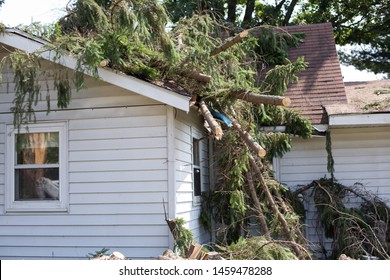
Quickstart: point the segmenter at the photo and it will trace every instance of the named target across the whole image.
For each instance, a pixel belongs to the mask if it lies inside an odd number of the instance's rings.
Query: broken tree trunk
[[[214,56],[224,51],[232,46],[237,43],[243,40],[248,34],[248,30],[245,30],[243,31],[237,35],[231,40],[216,48],[210,53],[210,56]]]
[[[266,154],[266,152],[251,136],[248,132],[242,129],[240,124],[233,118],[229,117],[229,118],[232,122],[234,128],[238,131],[240,136],[244,141],[249,148],[257,154],[260,158],[264,158]]]
[[[197,104],[199,104],[201,111],[202,114],[204,118],[208,124],[216,139],[219,140],[221,139],[223,135],[223,131],[221,127],[217,121],[214,118],[203,100],[202,100]]]
[[[232,96],[236,98],[256,104],[266,104],[273,105],[288,106],[292,103],[291,102],[290,98],[287,97],[277,96],[262,95],[248,92],[244,92],[240,93],[232,93]]]
[[[208,83],[211,81],[212,77],[209,75],[204,74],[200,73],[190,70],[183,70],[185,71],[181,71],[180,74],[181,75],[185,77],[193,79],[200,82]]]
[[[253,182],[253,178],[251,173],[250,171],[246,173],[246,177],[247,177],[249,191],[254,204],[255,211],[260,224],[261,230],[264,236],[268,241],[271,240],[271,236],[269,228],[266,221],[259,199],[257,195],[255,186]]]
[[[279,210],[277,205],[274,200],[272,195],[262,175],[261,171],[252,155],[249,155],[249,162],[252,168],[255,172],[260,182],[260,185],[262,189],[266,199],[272,211],[277,218],[281,225],[283,233],[287,240],[292,242],[291,246],[295,254],[300,258],[304,257],[304,253],[298,245],[294,241],[293,235],[291,230],[286,220],[282,214]]]

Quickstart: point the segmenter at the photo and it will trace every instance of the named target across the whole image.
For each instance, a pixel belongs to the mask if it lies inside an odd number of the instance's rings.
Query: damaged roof
[[[333,31],[331,23],[324,23],[322,24],[317,24],[290,26],[283,28],[290,33],[299,33],[303,32],[305,36],[304,42],[296,48],[290,48],[288,57],[291,61],[295,61],[299,56],[304,56],[305,61],[309,63],[308,67],[298,75],[299,82],[295,84],[290,84],[285,96],[291,98],[291,108],[301,112],[303,116],[309,118],[313,124],[327,124],[327,117],[323,107],[325,105],[339,103],[347,104],[347,99],[340,64],[336,49]]]
[[[374,113],[390,113],[390,80],[376,80],[374,81],[350,82],[345,82],[345,89],[348,101],[348,104],[331,104],[325,106],[326,111],[329,116],[334,115],[359,114]]]

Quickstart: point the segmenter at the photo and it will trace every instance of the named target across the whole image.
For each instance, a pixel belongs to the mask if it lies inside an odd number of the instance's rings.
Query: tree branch
[[[264,158],[266,154],[266,152],[251,136],[247,131],[243,130],[240,124],[233,118],[229,117],[229,118],[232,122],[233,126],[238,132],[240,136],[244,141],[249,148],[256,153],[256,155],[260,157],[260,158]]]
[[[286,97],[276,96],[267,95],[263,95],[247,92],[237,92],[231,94],[236,98],[256,104],[266,104],[275,105],[288,106],[292,103],[291,102],[290,98]]]
[[[241,41],[246,37],[248,36],[248,30],[244,30],[233,38],[233,39],[225,43],[219,47],[215,48],[210,54],[210,56],[214,56],[224,51],[237,43]]]
[[[185,70],[181,72],[180,71],[180,75],[182,75],[182,76],[196,80],[200,82],[208,83],[211,81],[212,77],[208,75],[200,73],[190,70]]]
[[[202,99],[199,103],[199,104],[201,111],[202,114],[205,120],[208,124],[214,135],[217,140],[219,140],[221,139],[223,135],[223,131],[221,127],[217,121],[214,118],[211,113],[208,109],[204,101]]]

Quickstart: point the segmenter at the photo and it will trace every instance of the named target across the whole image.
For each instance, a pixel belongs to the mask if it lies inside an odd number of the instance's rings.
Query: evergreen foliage
[[[331,258],[338,258],[342,253],[355,259],[360,259],[364,256],[375,256],[381,259],[390,259],[390,208],[377,196],[365,190],[362,185],[356,184],[351,187],[345,186],[333,179],[321,178],[301,188],[305,191],[310,191],[313,196],[315,204],[319,214],[319,221],[326,237],[333,239],[332,253]],[[348,204],[351,200],[354,204]]]
[[[295,260],[297,259],[293,252],[282,242],[274,242],[266,240],[264,237],[252,237],[247,239],[241,238],[235,242],[225,247],[219,247],[222,256],[227,259],[232,260]]]
[[[158,1],[115,0],[109,1],[79,0],[72,5],[67,15],[47,35],[52,42],[36,53],[11,52],[2,62],[3,67],[9,64],[15,73],[16,95],[14,103],[15,123],[19,125],[33,121],[34,107],[41,99],[40,81],[47,73],[40,69],[42,52],[50,50],[56,53],[55,61],[65,54],[74,56],[78,62],[73,73],[60,68],[50,74],[57,92],[58,108],[66,108],[70,101],[73,88],[79,89],[84,86],[84,74],[88,73],[99,79],[98,69],[102,61],[108,61],[109,68],[150,81],[170,81],[213,108],[236,120],[246,134],[269,149],[269,156],[281,156],[290,149],[292,135],[309,137],[312,129],[309,121],[290,110],[278,106],[262,105],[257,107],[250,103],[231,97],[238,92],[247,92],[278,96],[283,96],[288,84],[297,81],[297,74],[307,66],[302,57],[292,63],[286,59],[287,46],[298,44],[300,39],[279,32],[268,26],[252,29],[248,38],[215,56],[210,56],[210,52],[230,38],[233,32],[229,26],[209,14],[195,15],[190,18],[183,18],[168,34],[165,30],[168,15]],[[220,172],[214,192],[209,195],[208,204],[212,211],[201,215],[207,224],[208,213],[212,213],[214,219],[226,229],[221,243],[238,241],[242,236],[246,236],[255,210],[268,218],[266,226],[273,230],[271,238],[284,239],[297,257],[304,258],[297,243],[302,242],[298,215],[293,214],[293,209],[285,198],[285,188],[274,181],[267,162],[259,159],[253,160],[253,156],[236,129],[224,128],[224,137],[218,143],[217,160],[219,164]],[[251,174],[257,179],[254,192],[261,202],[260,209],[253,209],[253,196],[249,195],[248,179]],[[286,125],[288,133],[265,134],[259,128],[271,124],[276,125]],[[188,77],[187,72],[203,73],[212,76],[211,83],[202,83]],[[259,84],[256,76],[257,70],[269,67],[271,62],[282,63],[270,69]],[[181,251],[186,250],[187,241],[193,238],[185,231],[183,242],[178,245]],[[266,42],[267,48],[259,48],[260,42]],[[275,202],[268,196],[275,196]]]

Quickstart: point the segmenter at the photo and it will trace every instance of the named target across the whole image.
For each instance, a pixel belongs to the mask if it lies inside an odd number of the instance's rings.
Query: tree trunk
[[[286,14],[282,24],[283,26],[287,26],[291,18],[293,12],[297,3],[298,3],[298,0],[292,0],[289,6]]]
[[[242,25],[245,28],[249,27],[251,23],[255,6],[255,0],[247,0],[245,12]]]
[[[234,24],[236,20],[236,14],[237,4],[237,0],[228,0],[228,6],[227,21],[232,23]]]

